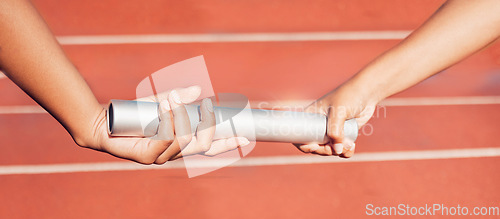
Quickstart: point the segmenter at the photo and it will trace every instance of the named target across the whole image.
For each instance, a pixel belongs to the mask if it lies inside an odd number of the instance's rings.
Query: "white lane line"
[[[388,98],[380,103],[381,106],[433,106],[456,105],[489,105],[500,104],[500,96],[467,96],[465,97],[429,97],[395,98]],[[251,106],[254,108],[277,109],[298,109],[311,103],[315,100],[310,99],[310,100],[277,101],[251,101]],[[27,105],[25,106],[0,106],[0,114],[30,114],[47,113],[44,109],[36,105]],[[101,104],[105,107],[108,104]]]
[[[468,149],[457,149],[416,151],[382,152],[360,153],[349,159],[341,159],[337,157],[317,156],[310,155],[254,157],[244,158],[229,166],[233,167],[264,166],[289,165],[310,164],[346,163],[367,162],[390,161],[424,160],[435,159],[479,158],[482,157],[500,157],[500,148],[472,148]],[[185,168],[183,160],[176,160],[178,161],[168,162],[163,165],[142,165],[131,162],[84,163],[67,164],[29,165],[22,165],[0,166],[0,175],[27,174],[44,174],[63,173],[86,172],[121,171],[158,169],[176,169]],[[212,168],[220,167],[227,163],[225,159],[200,159],[195,160],[191,159],[189,164],[190,168]]]
[[[47,113],[43,108],[37,105],[27,105],[25,106],[0,106],[0,114],[34,114]]]
[[[416,97],[394,98],[388,98],[384,100],[379,103],[380,106],[433,106],[456,105],[485,105],[500,104],[500,96],[460,96],[456,97]],[[306,106],[310,104],[315,100],[311,99],[306,99],[304,100],[274,101],[251,101],[251,106],[257,108],[268,108],[266,109],[275,108],[292,108],[290,109],[298,108]]]
[[[473,105],[496,104],[500,104],[500,96],[470,96],[466,97],[425,97],[403,98],[389,98],[383,101],[382,101],[380,105],[387,106],[421,106],[444,105]]]
[[[47,111],[38,105],[20,105],[16,106],[0,106],[0,115],[3,114],[42,114],[47,113]],[[107,107],[108,104],[100,104],[104,107]]]
[[[161,43],[214,43],[237,42],[278,42],[301,41],[333,41],[356,40],[398,40],[403,39],[412,32],[406,30],[404,31],[356,31],[334,32],[301,32],[279,33],[231,33],[209,34],[156,34],[134,35],[93,35],[71,36],[58,36],[57,38],[61,45],[93,45],[116,44],[138,44]]]

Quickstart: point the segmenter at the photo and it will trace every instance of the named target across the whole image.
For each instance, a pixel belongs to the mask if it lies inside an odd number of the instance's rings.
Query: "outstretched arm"
[[[500,1],[494,0],[481,0],[477,1],[461,0],[451,0],[442,5],[440,9],[419,28],[398,45],[376,59],[354,77],[352,81],[363,85],[363,89],[371,93],[372,98],[377,102],[385,98],[403,90],[441,71],[467,57],[486,46],[499,37],[500,33]]]
[[[233,138],[217,141],[216,148],[209,147],[212,141],[215,121],[210,100],[204,100],[202,104],[202,124],[208,128],[203,135],[192,136],[187,113],[183,105],[198,99],[200,92],[199,87],[191,87],[170,92],[159,95],[161,111],[159,133],[155,138],[113,138],[108,135],[106,124],[106,111],[98,102],[82,77],[66,56],[47,26],[36,10],[28,0],[1,0],[0,5],[0,58],[0,69],[13,81],[63,125],[78,145],[110,153],[115,156],[147,164],[155,163],[160,164],[172,159],[195,153],[202,153],[211,155],[233,149],[249,143],[246,139],[238,138]],[[189,150],[180,154],[185,147]]]
[[[84,144],[89,140],[86,134],[102,109],[89,87],[76,69],[68,59],[52,34],[34,7],[26,0],[2,0],[0,4],[0,28],[2,32],[0,36],[0,66],[6,75],[59,121],[73,137],[77,143]]]
[[[399,44],[378,57],[355,75],[349,80],[308,107],[305,111],[323,113],[328,115],[328,134],[331,144],[325,146],[321,145],[302,145],[298,146],[301,151],[329,155],[336,154],[351,157],[354,151],[354,143],[343,137],[343,124],[346,119],[357,118],[359,127],[365,124],[372,116],[377,103],[385,98],[410,87],[454,64],[488,45],[500,36],[500,1],[496,0],[449,0],[438,9],[425,23]]]

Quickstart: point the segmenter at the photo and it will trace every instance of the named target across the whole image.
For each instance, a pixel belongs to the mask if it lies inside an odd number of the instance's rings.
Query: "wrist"
[[[405,60],[399,59],[402,56],[393,51],[389,51],[373,61],[361,70],[350,80],[358,90],[364,92],[363,94],[367,99],[366,101],[377,104],[384,99],[406,88],[407,87],[406,82],[408,79],[403,72],[407,72],[408,66]]]
[[[375,80],[369,75],[363,73],[365,72],[361,72],[356,74],[353,78],[346,82],[343,86],[350,87],[350,90],[356,92],[354,96],[357,96],[364,104],[369,105],[376,105],[385,98],[383,94],[383,84]]]
[[[77,130],[71,133],[72,137],[76,144],[82,147],[92,147],[98,145],[100,130],[101,128],[106,126],[106,109],[102,107],[99,108],[94,110],[96,111],[90,114],[89,115],[88,121]]]

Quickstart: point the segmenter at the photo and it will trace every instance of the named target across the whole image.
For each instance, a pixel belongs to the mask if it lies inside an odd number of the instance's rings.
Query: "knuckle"
[[[354,155],[354,151],[347,151],[347,152],[340,155],[340,157],[346,159],[350,158]]]
[[[158,158],[154,163],[159,165],[164,164],[169,160],[165,158]]]
[[[173,133],[166,130],[159,130],[157,135],[153,137],[152,138],[156,140],[164,141],[165,143],[165,145],[170,145],[173,141],[175,137]]]
[[[204,155],[209,156],[213,156],[217,155],[217,153],[209,151],[208,151],[204,153]]]
[[[148,165],[150,165],[154,163],[156,159],[153,157],[143,157],[136,160],[136,161],[141,164]]]
[[[336,141],[340,141],[338,140],[342,139],[342,135],[340,134],[339,133],[339,132],[332,130],[328,130],[327,135],[331,138]]]
[[[322,156],[331,156],[334,154],[330,151],[324,151],[317,153]]]
[[[192,135],[190,134],[185,134],[187,135],[177,136],[177,140],[179,144],[179,145],[183,145],[184,146],[188,144],[190,141],[191,143],[192,137]]]
[[[299,148],[300,151],[304,153],[311,153],[314,151],[312,149],[308,148]]]
[[[211,145],[209,144],[203,143],[199,145],[199,148],[204,152],[209,151],[211,147]]]

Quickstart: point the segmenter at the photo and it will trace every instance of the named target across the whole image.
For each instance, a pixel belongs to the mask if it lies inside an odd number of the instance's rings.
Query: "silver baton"
[[[249,141],[278,142],[283,142],[307,144],[308,143],[325,143],[329,140],[326,136],[327,130],[327,117],[321,114],[289,111],[285,111],[254,109],[243,109],[224,107],[214,107],[214,112],[216,119],[216,130],[214,139],[226,138],[236,136],[246,137]],[[155,102],[148,102],[121,100],[111,100],[108,109],[107,118],[108,132],[110,136],[125,136],[148,137],[156,135],[159,123],[159,104]],[[197,126],[200,121],[200,116],[199,105],[185,105],[191,125],[192,134],[196,131]],[[350,140],[355,141],[358,135],[358,127],[355,119],[349,119],[344,124],[344,136]]]

